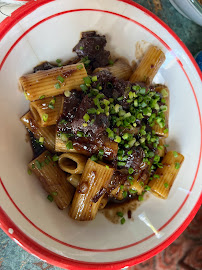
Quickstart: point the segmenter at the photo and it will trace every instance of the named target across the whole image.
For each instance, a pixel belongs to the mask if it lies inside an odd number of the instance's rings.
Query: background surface
[[[181,236],[165,250],[149,260],[136,266],[129,268],[131,270],[138,270],[142,269],[147,270],[202,270],[202,210],[201,208],[193,221]],[[198,51],[202,50],[202,31],[201,27],[185,18],[175,10],[168,0],[136,0],[136,2],[147,8],[161,18],[164,22],[170,26],[186,45],[194,56]],[[0,270],[57,270],[62,269],[43,262],[31,255],[18,246],[0,229]],[[4,13],[8,14],[10,12],[15,9],[14,5],[10,5],[10,9],[3,4],[6,0],[2,1],[0,0],[0,22],[5,17]]]

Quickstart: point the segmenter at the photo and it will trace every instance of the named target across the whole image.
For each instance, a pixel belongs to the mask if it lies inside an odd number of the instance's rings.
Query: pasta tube
[[[72,204],[69,213],[70,217],[77,220],[84,221],[93,220],[96,215],[102,199],[106,191],[106,189],[113,174],[114,169],[104,166],[100,164],[96,163],[90,159],[88,159],[79,185],[74,196]]]
[[[53,155],[50,152],[46,151],[45,152],[41,154],[41,155],[31,162],[30,162],[28,166],[30,170],[32,170],[36,175],[41,183],[43,187],[49,195],[48,199],[54,199],[55,202],[60,209],[65,209],[70,203],[72,199],[74,192],[74,188],[66,179],[66,175],[59,167],[57,163],[52,160]]]
[[[59,118],[63,110],[63,106],[64,98],[63,96],[56,96],[58,97],[50,98],[40,99],[36,101],[30,102],[30,111],[31,111],[36,122],[39,126],[44,127],[52,125],[56,125],[57,121]]]
[[[119,79],[128,80],[132,74],[132,69],[130,65],[124,60],[123,59],[119,59],[111,66],[110,66],[102,68],[98,68],[93,72],[98,72],[103,70],[107,70],[112,73],[112,75],[118,78]]]
[[[86,149],[86,145],[83,143],[75,142],[76,146],[75,147],[73,142],[73,149],[67,149],[66,145],[67,143],[68,142],[64,142],[60,137],[60,133],[56,135],[55,144],[55,151],[58,152],[68,152],[79,153],[87,156],[91,156],[93,154],[98,154],[99,150],[102,149],[104,150],[104,157],[109,160],[113,160],[116,157],[118,149],[118,145],[116,142],[112,141],[110,141],[107,137],[105,141],[104,140],[102,146],[97,145],[92,142],[92,144],[88,144],[88,149]]]
[[[152,83],[153,79],[157,73],[159,69],[165,60],[165,56],[163,52],[157,47],[155,46],[151,46],[143,57],[143,58],[138,66],[134,72],[131,76],[129,80],[132,82],[144,82],[148,85],[150,85]]]
[[[80,154],[74,153],[65,153],[61,155],[60,154],[59,160],[58,162],[61,169],[66,172],[72,174],[82,174],[87,161],[87,157]]]
[[[80,90],[80,86],[83,82],[83,78],[87,76],[87,73],[83,64],[76,64],[60,67],[55,68],[48,70],[44,70],[22,76],[19,80],[19,87],[21,91],[24,91],[26,98],[31,101],[38,100],[41,96],[50,97],[55,96],[63,94],[66,90],[71,91],[72,89],[76,89]]]
[[[41,136],[44,140],[44,146],[49,150],[53,152],[55,151],[55,138],[56,126],[40,127],[36,122],[31,112],[30,111],[27,113],[20,119],[21,121],[25,126],[27,128],[33,133],[35,138],[39,140]]]
[[[165,116],[165,125],[166,126],[162,127],[157,123],[153,126],[153,130],[157,133],[155,134],[162,137],[168,137],[169,133],[169,129],[168,131],[169,126],[168,121],[169,123],[169,91],[167,87],[163,85],[158,85],[160,86],[155,87],[155,91],[161,93],[165,101],[165,105],[167,108],[168,109],[164,112]]]
[[[158,168],[155,174],[156,176],[157,177],[150,181],[149,186],[151,188],[151,192],[156,196],[162,199],[166,199],[168,196],[170,190],[182,164],[184,159],[183,155],[174,151],[169,151],[162,160],[163,168]]]
[[[71,175],[67,177],[67,179],[76,189],[78,185],[79,185],[81,177],[81,175],[77,174],[71,174]]]

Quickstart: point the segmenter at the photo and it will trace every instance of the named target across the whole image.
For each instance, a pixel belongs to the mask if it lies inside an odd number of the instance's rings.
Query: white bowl
[[[30,2],[13,13],[11,17],[4,20],[0,25],[0,38],[1,42],[0,53],[0,121],[1,125],[0,140],[0,224],[2,229],[16,242],[26,250],[38,257],[52,264],[68,269],[103,269],[116,269],[142,262],[164,249],[182,233],[196,213],[201,203],[201,188],[202,170],[201,166],[202,130],[201,113],[202,103],[201,74],[197,65],[189,51],[176,35],[161,21],[153,14],[134,2],[127,0],[90,0],[64,1],[39,0]],[[27,164],[32,158],[31,146],[25,142],[25,130],[19,119],[28,109],[28,103],[25,99],[23,94],[18,91],[17,83],[20,76],[31,71],[34,66],[45,60],[54,61],[58,58],[66,60],[73,56],[72,49],[79,39],[80,31],[95,30],[107,35],[108,45],[112,52],[126,57],[131,61],[135,59],[135,47],[136,43],[143,40],[158,46],[166,53],[166,60],[156,77],[154,81],[164,83],[169,87],[171,95],[170,122],[170,135],[168,141],[170,148],[181,152],[185,157],[184,163],[166,201],[161,200],[152,196],[133,213],[134,221],[128,221],[123,225],[115,225],[109,222],[102,214],[98,214],[94,221],[80,223],[70,219],[66,211],[60,211],[46,199],[46,195],[34,175],[28,177],[27,170]],[[140,217],[141,213],[145,215],[153,226],[153,230]]]

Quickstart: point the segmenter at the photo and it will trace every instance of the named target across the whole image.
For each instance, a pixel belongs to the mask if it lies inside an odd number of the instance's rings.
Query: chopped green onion
[[[32,174],[32,170],[28,169],[28,171],[27,171],[30,176]]]
[[[83,123],[83,127],[87,127],[89,125],[87,123]]]
[[[52,192],[51,195],[56,196],[59,194],[56,192]]]
[[[73,149],[73,146],[72,141],[68,141],[66,145],[66,147],[69,151],[69,149]]]
[[[92,78],[92,82],[96,82],[98,80],[97,76],[93,76]]]
[[[43,95],[39,97],[40,100],[45,98],[45,95]]]
[[[154,174],[153,177],[156,178],[160,178],[160,175],[156,174]]]
[[[35,164],[33,162],[32,167],[32,169],[35,169]]]
[[[146,89],[145,88],[141,88],[139,91],[140,94],[145,95],[146,91]]]
[[[97,161],[98,159],[96,155],[92,155],[90,159],[93,161]]]
[[[126,162],[117,162],[117,165],[122,167],[123,166],[127,165],[126,164]]]
[[[138,198],[139,201],[143,201],[143,195],[139,195]]]
[[[56,90],[57,89],[61,88],[60,84],[58,83],[56,83],[55,86]]]
[[[91,80],[89,76],[88,77],[84,77],[83,80],[86,85],[90,85],[91,84]]]
[[[124,185],[120,185],[120,190],[123,190],[124,189]]]
[[[165,88],[161,90],[161,93],[164,98],[167,97],[168,97],[168,93],[166,89]]]
[[[122,217],[120,223],[121,221],[122,226],[125,222],[126,221],[124,217]]]
[[[99,44],[98,46],[97,44],[95,47],[96,50],[99,50],[100,48]]]
[[[44,142],[44,137],[40,137],[39,139],[39,143],[43,144]]]
[[[116,214],[118,215],[116,216],[123,217],[123,212],[117,212]]]
[[[42,168],[41,164],[37,159],[35,162],[37,168],[40,169]]]
[[[70,97],[71,96],[71,92],[68,90],[67,89],[64,93],[65,97]]]
[[[81,45],[79,49],[82,50],[85,48],[82,46]]]
[[[48,107],[48,108],[53,109],[55,108],[53,104],[49,104]]]
[[[165,128],[164,133],[168,133],[168,129],[166,129]]]
[[[122,196],[123,194],[123,198],[126,198],[127,196],[127,191],[123,191]]]
[[[108,165],[104,166],[108,169],[109,169],[109,166]]]
[[[127,140],[129,136],[129,134],[128,133],[124,133],[122,137],[124,140]]]
[[[167,188],[169,187],[168,183],[164,183],[164,187]]]
[[[129,155],[131,155],[133,151],[131,150],[126,153]]]
[[[77,69],[80,70],[84,67],[82,66],[84,65],[80,64],[78,66],[77,64]]]
[[[128,191],[132,194],[138,193],[137,192],[137,191],[132,189],[131,189]]]
[[[91,108],[86,111],[90,114],[94,114],[98,111],[94,108]]]
[[[60,64],[61,63],[61,59],[57,59],[56,62],[56,63]]]
[[[53,198],[51,195],[48,195],[47,198],[50,202],[53,202],[54,199]]]
[[[131,140],[128,142],[128,143],[131,148],[134,144],[135,144],[136,140],[135,138]]]
[[[59,158],[60,157],[55,154],[52,158],[52,159],[54,162],[58,161]]]
[[[166,148],[170,146],[168,144],[164,144],[164,148],[165,146]]]
[[[62,133],[61,132],[60,137],[63,142],[67,142],[68,140],[68,138],[67,134]]]
[[[103,156],[104,154],[104,150],[102,149],[100,149],[98,153],[99,155]]]
[[[109,65],[113,65],[114,63],[114,61],[113,60],[109,60]]]
[[[77,134],[78,137],[84,137],[84,136],[83,132],[78,131]]]
[[[173,151],[173,155],[176,159],[178,157],[178,153],[175,151]]]
[[[115,136],[115,137],[114,141],[118,143],[122,142],[121,141],[121,137],[119,136]]]
[[[58,81],[62,83],[64,82],[64,78],[63,77],[59,75],[57,78]]]
[[[146,185],[144,189],[147,191],[150,191],[151,188],[150,187]]]
[[[48,114],[44,113],[42,116],[43,121],[46,122],[48,119]]]
[[[177,162],[175,164],[175,169],[179,169],[180,168],[180,164],[181,163]]]
[[[133,168],[129,168],[128,171],[129,174],[133,174],[134,173],[134,169]]]
[[[84,121],[87,122],[89,121],[90,117],[87,113],[83,116]]]

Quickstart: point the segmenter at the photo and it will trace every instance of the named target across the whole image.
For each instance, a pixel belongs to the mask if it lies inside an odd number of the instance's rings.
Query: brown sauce
[[[133,220],[134,220],[133,213],[137,208],[149,198],[150,195],[147,191],[144,195],[144,200],[139,202],[137,197],[131,198],[126,199],[124,202],[114,203],[108,203],[106,207],[100,211],[108,220],[115,224],[119,224],[120,222],[120,218],[117,214],[117,212],[122,212],[127,222],[128,219]]]

